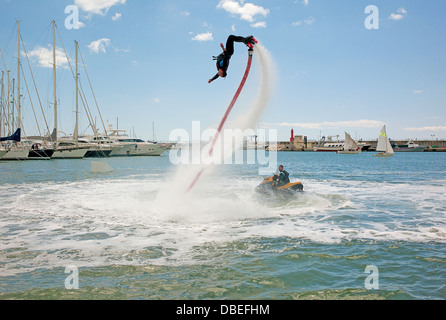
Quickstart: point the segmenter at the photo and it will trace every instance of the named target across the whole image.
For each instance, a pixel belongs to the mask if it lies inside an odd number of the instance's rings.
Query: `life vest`
[[[216,58],[214,55],[213,60],[216,60],[216,63],[217,69],[221,69],[226,73],[227,70],[229,65],[229,58],[226,54],[225,51],[218,56]]]

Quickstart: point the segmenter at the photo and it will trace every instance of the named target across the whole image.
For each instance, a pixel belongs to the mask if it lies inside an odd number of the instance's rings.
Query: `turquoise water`
[[[341,155],[322,153],[278,153],[278,161],[290,172],[292,181],[303,181],[305,192],[289,198],[260,197],[254,190],[262,179],[255,165],[225,165],[205,174],[194,191],[186,196],[180,190],[188,187],[166,155],[159,158],[112,158],[104,160],[115,170],[110,174],[91,174],[89,160],[60,160],[29,162],[0,162],[0,299],[291,299],[446,299],[446,155],[441,153],[399,153],[388,159],[379,159],[366,152],[360,155]],[[78,268],[79,289],[68,290],[65,286],[67,265]],[[366,266],[376,266],[379,287],[367,288]]]

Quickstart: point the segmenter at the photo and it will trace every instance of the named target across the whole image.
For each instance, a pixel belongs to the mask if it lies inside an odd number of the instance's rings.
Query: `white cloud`
[[[397,13],[392,13],[389,18],[389,19],[397,21],[400,20],[402,20],[407,13],[407,11],[403,8],[401,8],[397,10]]]
[[[416,89],[418,90],[414,90],[413,93],[414,94],[420,94],[424,93],[424,90],[422,89]]]
[[[403,130],[408,131],[418,131],[416,132],[425,131],[437,132],[440,131],[446,131],[446,126],[425,126],[427,127],[422,127],[406,128]]]
[[[309,2],[309,0],[303,0],[302,3],[306,6],[308,6]]]
[[[116,13],[112,18],[113,21],[117,21],[117,20],[121,19],[122,15],[121,13]]]
[[[266,22],[259,22],[251,24],[251,27],[256,28],[266,28],[267,24],[266,26]]]
[[[252,3],[245,3],[244,0],[237,1],[235,0],[221,0],[217,6],[217,8],[223,9],[231,14],[240,16],[240,19],[247,21],[252,23],[254,21],[254,17],[258,15],[265,17],[270,13],[270,10],[265,8],[261,6],[258,6]]]
[[[119,4],[125,4],[127,0],[75,0],[74,4],[81,8],[82,10],[90,13],[103,15],[112,7]]]
[[[269,125],[274,127],[277,126],[294,127],[310,129],[336,128],[378,128],[383,126],[385,122],[373,120],[368,120],[362,119],[364,120],[350,121],[327,122],[313,123],[274,123]]]
[[[192,38],[192,40],[197,41],[212,41],[214,39],[212,33],[208,32],[206,33],[202,33],[198,34]]]
[[[37,47],[28,53],[29,58],[37,61],[37,65],[40,67],[49,68],[53,68],[53,51],[52,47],[44,48],[46,47]],[[68,62],[66,56],[64,52],[61,48],[56,48],[56,63],[58,68],[68,69]],[[26,53],[21,53],[24,55]]]
[[[111,41],[111,40],[107,38],[104,38],[97,40],[90,43],[88,46],[91,52],[100,53],[106,53],[106,47],[110,45]]]
[[[159,104],[160,102],[160,98],[155,98],[153,99],[154,103],[155,103]]]

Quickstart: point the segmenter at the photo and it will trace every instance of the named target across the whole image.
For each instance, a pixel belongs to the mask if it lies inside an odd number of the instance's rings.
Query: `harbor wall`
[[[283,141],[277,143],[277,151],[314,151],[314,146],[318,145],[319,141],[309,140],[305,140],[304,136],[295,136],[294,141]],[[413,142],[418,145],[426,148],[425,152],[426,151],[446,151],[446,140],[420,140],[414,139]],[[371,146],[370,148],[373,150],[377,147],[377,139],[374,140],[360,140],[359,142]],[[391,140],[391,144],[402,145],[407,144],[409,140]],[[333,143],[335,142],[329,141],[324,142],[327,143]],[[269,145],[272,146],[272,144]]]

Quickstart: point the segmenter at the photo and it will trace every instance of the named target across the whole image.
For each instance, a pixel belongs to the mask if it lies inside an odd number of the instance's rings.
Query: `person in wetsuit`
[[[289,183],[290,183],[289,174],[286,170],[285,172],[283,165],[280,165],[279,168],[279,176],[277,182],[277,186],[280,187],[285,185]]]
[[[218,72],[212,79],[209,79],[208,83],[212,82],[220,77],[225,78],[227,75],[227,70],[229,66],[230,60],[234,52],[234,42],[240,42],[246,45],[250,44],[255,44],[253,36],[245,37],[230,35],[227,40],[226,47],[221,43],[220,45],[223,51],[219,56],[213,58],[218,62],[216,64]]]

